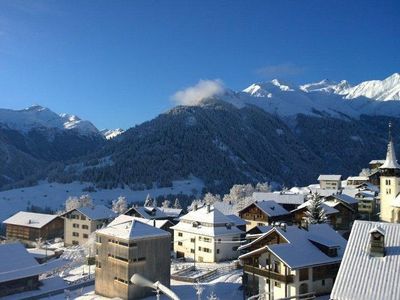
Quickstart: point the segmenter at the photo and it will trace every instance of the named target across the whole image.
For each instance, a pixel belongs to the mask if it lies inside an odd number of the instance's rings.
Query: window
[[[280,273],[280,262],[278,261],[274,261],[273,271],[276,273]]]
[[[195,249],[190,249],[191,254],[192,253],[195,253]]]
[[[183,236],[183,233],[182,232],[178,232],[178,236],[181,237]]]
[[[78,232],[74,232],[73,231],[72,236],[77,237],[79,237],[79,233]]]
[[[321,285],[324,286],[325,286],[325,280],[324,278],[321,282]]]
[[[178,245],[181,246],[184,244],[182,242],[178,242]]]
[[[88,239],[88,234],[83,234],[83,238]]]
[[[82,229],[89,229],[88,225],[82,225]]]
[[[281,287],[281,283],[277,281],[276,280],[274,284],[276,288],[277,287],[280,288]]]
[[[203,248],[203,252],[210,253],[211,253],[211,249],[207,248]]]
[[[79,245],[79,242],[75,240],[73,240],[72,243],[72,245]]]
[[[220,249],[217,249],[216,252],[218,255],[220,253]]]
[[[75,223],[73,223],[73,228],[79,228],[79,224]]]
[[[81,220],[86,220],[86,217],[82,215],[81,216]]]
[[[193,243],[195,243],[195,238],[191,238],[190,241]]]
[[[101,243],[102,241],[101,236],[96,236],[96,241],[97,243]]]
[[[211,242],[211,239],[207,237],[204,237],[204,242]]]
[[[308,274],[308,268],[303,268],[305,269],[300,269],[299,276],[299,280],[301,281],[308,280],[309,275],[308,277],[309,272]]]

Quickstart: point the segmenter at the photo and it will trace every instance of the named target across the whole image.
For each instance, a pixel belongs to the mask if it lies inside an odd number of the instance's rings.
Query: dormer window
[[[192,223],[192,224],[193,227],[197,227],[201,224],[200,223],[196,221]]]

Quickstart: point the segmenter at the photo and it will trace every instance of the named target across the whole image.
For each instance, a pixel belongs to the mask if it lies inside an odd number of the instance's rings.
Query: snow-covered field
[[[0,223],[15,213],[22,210],[26,210],[28,206],[34,205],[43,208],[48,207],[55,211],[62,210],[66,199],[70,196],[79,196],[83,194],[90,194],[95,204],[106,204],[110,201],[117,199],[120,196],[125,196],[129,202],[135,202],[144,201],[148,193],[153,197],[171,194],[192,194],[194,190],[201,192],[204,185],[203,181],[197,178],[191,178],[187,180],[173,181],[173,187],[167,188],[157,188],[148,190],[134,191],[128,188],[124,189],[120,188],[108,190],[104,189],[96,189],[96,192],[85,192],[83,189],[93,185],[92,184],[75,182],[69,184],[51,183],[44,181],[35,186],[15,189],[0,192]]]

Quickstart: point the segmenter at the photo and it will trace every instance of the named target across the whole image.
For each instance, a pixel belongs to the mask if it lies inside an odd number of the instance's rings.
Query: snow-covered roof
[[[333,207],[323,202],[321,205],[326,215],[329,215],[339,213],[339,211]],[[292,213],[302,209],[309,206],[311,204],[311,200],[308,200],[308,201],[300,205],[295,209],[291,211]]]
[[[245,220],[242,219],[238,216],[233,214],[231,215],[227,215],[228,218],[231,219],[231,223],[232,222],[237,226],[243,226],[247,224]]]
[[[130,214],[130,212],[134,210],[135,211],[144,218],[149,219],[167,219],[169,216],[161,210],[162,209],[158,207],[142,206],[140,207],[132,207],[124,214]]]
[[[345,194],[338,194],[330,196],[333,197],[338,200],[350,205],[357,204],[358,204],[358,200],[353,197],[350,196]]]
[[[167,220],[151,220],[143,218],[137,217],[130,217],[134,219],[135,220],[142,222],[142,223],[150,225],[157,228],[161,228],[167,224],[167,223],[174,224],[171,221]],[[129,217],[131,216],[127,216]]]
[[[38,262],[35,260],[33,255],[31,255],[21,243],[12,243],[8,244],[0,244],[0,276],[5,273],[12,272],[19,269],[33,267],[38,265]]]
[[[183,231],[201,235],[209,236],[213,237],[223,235],[231,235],[240,234],[244,232],[237,228],[236,220],[231,217],[227,216],[222,213],[211,204],[208,209],[207,205],[195,210],[193,210],[188,213],[180,218],[180,222],[171,228],[175,230]]]
[[[172,208],[168,208],[160,207],[159,209],[168,217],[175,218],[179,217],[182,213],[183,209]]]
[[[293,204],[298,205],[303,203],[304,201],[304,194],[295,193],[281,192],[254,192],[252,196],[255,201],[259,201],[272,200],[280,204]]]
[[[97,220],[108,219],[116,217],[116,213],[115,213],[110,209],[103,205],[94,205],[96,206],[86,207],[82,207],[75,209],[85,215],[87,217],[92,220]]]
[[[346,246],[346,240],[339,234],[335,231],[327,224],[310,224],[307,230],[294,226],[286,226],[286,230],[279,227],[273,227],[272,229],[256,240],[252,242],[254,244],[274,231],[281,235],[288,243],[275,244],[264,246],[264,250],[269,250],[291,269],[295,269],[313,266],[322,265],[340,262],[343,256],[344,250]],[[331,257],[327,255],[317,247],[314,243],[322,244],[328,247],[332,247],[337,249],[337,256]],[[250,253],[246,253],[238,258],[242,259],[252,254]]]
[[[321,175],[318,177],[318,181],[340,181],[342,177],[341,175]]]
[[[336,300],[354,300],[358,299],[369,300],[381,299],[390,300],[400,299],[399,271],[400,267],[400,224],[373,222],[355,220],[344,255],[330,298]],[[385,257],[371,257],[368,252],[368,247],[370,240],[370,231],[380,227],[385,236]]]
[[[359,191],[359,189],[354,187],[345,187],[342,191],[342,195],[347,195],[351,197],[355,197],[356,195]]]
[[[222,224],[233,223],[231,218],[225,215],[217,209],[212,205],[209,206],[208,210],[207,205],[206,205],[202,207],[197,209],[198,210],[193,210],[188,213],[180,218],[180,220],[183,220],[191,222],[199,222],[211,224]]]
[[[382,164],[386,161],[384,160],[372,160],[368,163],[371,164]]]
[[[280,205],[274,201],[271,200],[267,201],[253,202],[246,207],[241,210],[242,211],[248,208],[249,206],[254,205],[257,207],[269,217],[273,217],[285,215],[289,214],[289,212]]]
[[[58,215],[45,214],[29,212],[21,211],[2,222],[5,224],[24,226],[34,228],[41,228],[58,217]]]
[[[370,179],[366,176],[349,176],[347,179],[347,181],[367,181]]]
[[[125,215],[120,215],[114,220],[104,228],[97,230],[96,233],[102,234],[119,238],[126,240],[133,240],[150,238],[157,237],[169,236],[171,234],[168,232],[163,230],[144,223],[137,220],[136,221],[134,217]]]

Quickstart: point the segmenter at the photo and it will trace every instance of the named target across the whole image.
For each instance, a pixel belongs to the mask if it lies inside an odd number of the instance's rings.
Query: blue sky
[[[0,107],[20,109],[37,103],[58,112],[69,112],[90,120],[99,128],[129,127],[150,119],[172,107],[171,97],[176,91],[195,84],[201,79],[221,79],[227,87],[238,90],[246,87],[253,82],[269,80],[276,77],[297,84],[328,78],[334,80],[348,79],[352,84],[371,79],[382,79],[395,72],[400,72],[400,1],[348,1],[284,1],[209,1],[201,0],[163,1],[71,0],[65,1],[1,0],[0,5]]]

